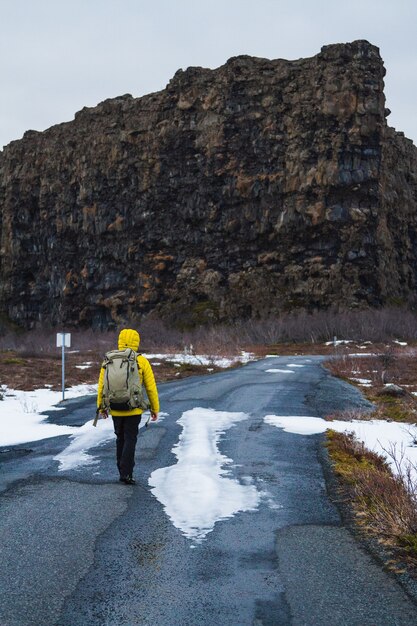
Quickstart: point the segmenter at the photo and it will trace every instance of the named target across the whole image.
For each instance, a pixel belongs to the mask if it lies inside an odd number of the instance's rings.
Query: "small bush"
[[[360,311],[341,311],[335,310],[317,311],[312,313],[304,312],[290,312],[270,319],[250,320],[239,324],[242,334],[248,343],[266,343],[303,342],[314,343],[331,341],[336,337],[342,340],[381,342],[398,339],[413,341],[417,339],[417,316],[415,312],[404,308],[393,307],[381,309],[371,309]]]
[[[360,469],[355,473],[355,493],[359,508],[364,512],[363,522],[368,529],[387,538],[394,538],[398,540],[407,535],[415,535],[417,531],[417,509],[414,495],[408,491],[401,478],[374,468]]]
[[[334,420],[350,422],[354,420],[369,420],[374,419],[374,411],[366,411],[361,408],[355,408],[354,407],[340,411],[336,411],[333,413],[328,415],[325,419],[330,421]]]
[[[357,439],[353,433],[339,433],[335,431],[329,430],[327,438],[329,452],[334,463],[336,473],[350,481],[355,482],[357,473],[360,470],[374,468],[384,472],[389,473],[389,468],[385,459],[380,455],[367,449],[362,442]]]
[[[229,354],[246,345],[270,345],[288,343],[315,343],[329,342],[334,339],[377,342],[384,342],[401,339],[408,341],[417,340],[417,314],[410,310],[401,308],[370,309],[361,311],[339,311],[335,309],[314,312],[298,311],[287,312],[273,317],[258,319],[234,320],[229,323],[220,324],[214,322],[216,316],[206,316],[207,311],[212,312],[214,304],[205,302],[196,306],[201,317],[200,326],[196,324],[189,328],[183,325],[172,326],[152,314],[139,320],[127,321],[122,326],[136,328],[142,335],[142,349],[150,351],[165,349],[183,350],[184,346],[193,344],[196,351],[220,354]],[[56,346],[56,332],[63,329],[57,327],[36,329],[29,332],[8,332],[0,336],[0,350],[10,349],[22,356],[52,355],[58,353]],[[91,329],[72,329],[72,349],[97,351],[103,353],[114,346],[119,329],[99,332]],[[393,362],[387,363],[388,356],[378,365],[380,375],[384,369],[394,369]]]
[[[397,471],[394,476],[385,458],[365,448],[362,442],[358,441],[352,433],[348,434],[328,431],[327,446],[335,471],[348,488],[358,524],[367,532],[385,540],[390,544],[402,549],[413,566],[417,566],[417,486],[413,478],[414,467],[410,464],[404,465],[402,458],[395,449],[386,452],[395,460]]]

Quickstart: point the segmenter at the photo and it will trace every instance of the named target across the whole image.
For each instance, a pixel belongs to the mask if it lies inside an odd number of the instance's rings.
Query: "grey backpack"
[[[130,411],[136,408],[140,408],[145,410],[149,408],[149,404],[144,395],[142,385],[140,379],[137,358],[137,353],[128,347],[126,350],[114,350],[106,353],[102,367],[105,369],[103,395],[103,408],[108,410],[125,411]]]

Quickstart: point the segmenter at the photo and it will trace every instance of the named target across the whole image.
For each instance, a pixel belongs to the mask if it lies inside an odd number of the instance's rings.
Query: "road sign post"
[[[61,347],[62,351],[62,401],[66,400],[65,399],[65,347],[71,347],[71,334],[69,333],[59,332],[61,333],[57,333],[57,344],[56,342],[57,347]]]

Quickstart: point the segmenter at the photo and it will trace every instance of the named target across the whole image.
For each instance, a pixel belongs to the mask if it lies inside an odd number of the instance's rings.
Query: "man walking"
[[[139,397],[143,385],[149,400],[152,422],[157,420],[159,409],[158,393],[152,368],[149,362],[144,356],[137,354],[140,342],[140,337],[138,331],[131,329],[124,329],[119,333],[118,344],[118,351],[125,351],[125,354],[116,354],[120,364],[116,369],[126,368],[126,389],[131,398],[126,402],[112,402],[109,391],[109,365],[111,361],[106,357],[101,368],[98,386],[97,407],[102,417],[107,418],[109,411],[113,420],[116,437],[117,465],[120,476],[120,481],[129,485],[135,484],[133,477],[133,470],[135,463],[135,450],[141,416],[144,411],[143,398]],[[129,379],[129,374],[133,374],[134,380]]]

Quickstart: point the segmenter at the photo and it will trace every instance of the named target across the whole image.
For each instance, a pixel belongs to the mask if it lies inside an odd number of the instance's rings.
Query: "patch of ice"
[[[264,370],[268,373],[280,373],[289,374],[294,373],[294,372],[290,370],[276,369],[266,369],[268,370]]]
[[[302,364],[287,364],[286,366],[290,368],[290,367],[301,368],[305,366]]]
[[[166,513],[174,525],[188,538],[200,543],[206,535],[212,531],[216,522],[227,519],[240,512],[256,510],[260,501],[260,495],[253,484],[242,484],[232,477],[230,469],[224,468],[233,461],[220,453],[218,445],[221,435],[236,423],[244,420],[248,417],[245,413],[217,411],[205,408],[195,408],[184,413],[178,421],[183,429],[178,442],[172,450],[177,458],[177,464],[158,469],[151,474],[149,481],[152,493],[163,505]]]

